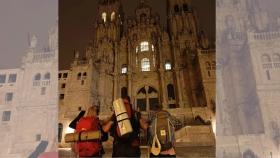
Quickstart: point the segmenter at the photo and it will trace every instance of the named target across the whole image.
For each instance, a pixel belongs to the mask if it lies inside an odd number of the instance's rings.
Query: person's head
[[[125,96],[122,98],[125,105],[126,103],[129,104],[130,104],[130,100],[131,101],[129,96]]]
[[[88,108],[87,115],[89,117],[97,117],[99,114],[99,107],[97,106],[92,106]]]

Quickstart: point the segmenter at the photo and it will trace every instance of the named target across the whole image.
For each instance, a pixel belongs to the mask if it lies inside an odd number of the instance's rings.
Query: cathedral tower
[[[95,25],[95,33],[93,50],[93,57],[94,69],[96,76],[97,81],[96,88],[96,95],[98,102],[97,104],[101,105],[101,111],[108,110],[112,103],[114,94],[114,79],[115,77],[114,72],[116,71],[114,66],[115,62],[115,58],[118,51],[118,44],[123,32],[123,15],[122,8],[120,0],[100,0],[98,4],[97,18]]]

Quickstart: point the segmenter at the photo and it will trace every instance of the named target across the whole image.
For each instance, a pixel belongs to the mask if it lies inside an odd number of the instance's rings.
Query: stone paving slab
[[[215,158],[215,147],[213,146],[197,146],[193,147],[187,146],[189,147],[177,147],[176,150],[177,154],[177,158]],[[65,149],[60,149],[59,152],[59,157],[62,158],[76,158],[75,154],[69,150]],[[142,153],[141,157],[143,158],[147,158],[148,157],[147,148],[141,148],[141,153]],[[106,148],[105,151],[105,155],[102,157],[107,158],[111,157],[111,155],[112,149]]]

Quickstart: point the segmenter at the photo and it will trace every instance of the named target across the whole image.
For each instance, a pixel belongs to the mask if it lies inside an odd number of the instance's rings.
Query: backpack
[[[171,121],[171,115],[166,111],[160,111],[156,113],[154,118],[152,121],[151,133],[152,147],[151,151],[152,150],[159,154],[160,151],[164,151],[172,148],[174,144],[175,140],[174,135],[175,137],[175,132],[174,127]]]
[[[120,133],[117,121],[116,122],[116,117],[114,120],[114,125],[112,129],[113,130],[111,135],[114,136],[114,140],[118,141],[116,142],[129,143],[134,140],[139,138],[140,128],[140,126],[138,118],[136,115],[138,113],[134,112],[132,116],[133,117],[128,119],[130,120],[132,127],[133,131],[130,133],[126,134],[122,136],[121,137]]]
[[[75,145],[75,152],[79,154],[80,157],[92,156],[98,154],[101,150],[101,142],[98,140],[94,141],[89,141],[77,142]],[[76,132],[91,131],[95,131],[100,130],[99,127],[99,119],[95,117],[82,117],[78,122],[76,128]]]

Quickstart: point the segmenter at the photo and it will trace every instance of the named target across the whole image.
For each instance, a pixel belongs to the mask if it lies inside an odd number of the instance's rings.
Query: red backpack
[[[84,157],[91,156],[98,154],[101,150],[101,142],[98,140],[94,141],[90,141],[78,142],[75,144],[75,152],[79,154],[80,157]],[[99,127],[99,119],[95,117],[82,117],[78,122],[76,128],[76,132],[87,131],[95,131],[100,130]]]

